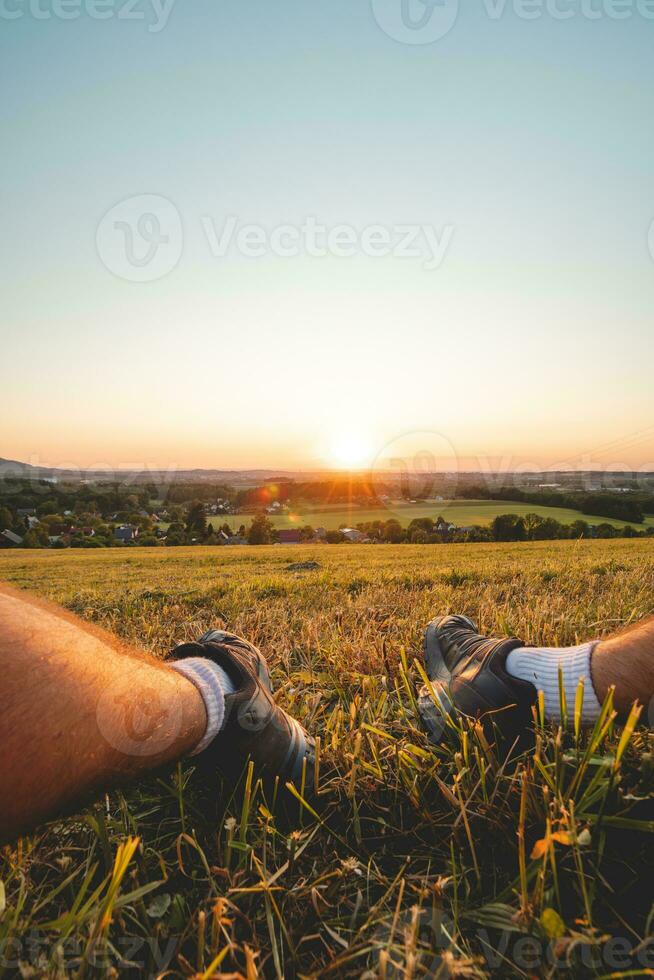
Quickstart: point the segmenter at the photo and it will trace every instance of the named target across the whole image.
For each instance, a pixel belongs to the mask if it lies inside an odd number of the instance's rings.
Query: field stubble
[[[646,944],[652,925],[652,852],[654,773],[651,735],[643,728],[624,734],[608,713],[591,734],[576,731],[573,705],[565,733],[537,725],[536,750],[504,764],[473,726],[462,724],[433,752],[416,719],[414,694],[422,628],[437,613],[455,611],[474,616],[484,631],[515,633],[531,644],[569,644],[612,631],[654,612],[654,541],[608,541],[454,546],[132,549],[97,552],[22,552],[0,555],[0,577],[45,596],[159,655],[216,624],[244,634],[268,655],[280,701],[321,738],[319,794],[308,808],[299,802],[290,827],[278,819],[247,772],[236,792],[185,764],[123,791],[4,850],[0,867],[0,972],[14,973],[21,960],[40,972],[106,975],[108,969],[141,975],[346,976],[473,976],[628,975],[635,967],[654,970],[654,952]],[[291,572],[288,564],[315,559],[320,569]]]

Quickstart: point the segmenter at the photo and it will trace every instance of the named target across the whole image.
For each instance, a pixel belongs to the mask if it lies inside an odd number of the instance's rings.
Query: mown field
[[[0,578],[53,599],[162,657],[175,641],[193,638],[211,625],[223,625],[257,642],[269,657],[279,700],[322,740],[316,795],[285,819],[264,800],[255,779],[232,788],[187,762],[101,799],[74,817],[61,820],[0,851],[0,973],[7,976],[328,977],[594,977],[654,975],[653,910],[654,755],[652,734],[643,727],[625,735],[609,714],[591,733],[536,725],[535,745],[508,760],[497,755],[473,726],[463,723],[432,750],[417,721],[415,703],[422,628],[437,612],[462,611],[474,616],[486,631],[516,632],[528,643],[569,644],[614,630],[654,613],[654,540],[615,540],[502,545],[176,549],[86,552],[22,551],[0,554]],[[295,572],[289,563],[318,561],[319,569]]]
[[[348,507],[341,504],[312,508],[301,508],[279,515],[269,515],[274,527],[281,529],[301,526],[307,524],[328,529],[337,529],[343,525],[355,526],[360,523],[397,519],[405,527],[414,519],[429,517],[434,520],[440,515],[457,526],[489,525],[497,515],[512,513],[523,516],[529,513],[537,513],[543,517],[551,517],[563,524],[569,524],[582,519],[594,524],[605,522],[617,527],[623,527],[627,522],[613,519],[589,516],[570,509],[539,506],[510,501],[468,500],[420,503],[389,502],[385,507]],[[239,514],[224,517],[220,516],[210,519],[216,528],[226,522],[234,530],[251,519],[251,515]],[[639,528],[654,526],[654,517],[649,516]]]

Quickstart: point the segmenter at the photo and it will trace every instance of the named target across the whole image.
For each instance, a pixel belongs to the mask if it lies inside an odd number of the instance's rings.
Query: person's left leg
[[[312,740],[271,698],[266,663],[256,649],[238,638],[214,631],[193,644],[186,644],[173,651],[176,660],[168,664],[130,647],[51,604],[37,601],[16,590],[0,585],[0,840],[7,840],[70,807],[90,793],[136,777],[163,764],[202,751],[227,770],[241,770],[248,756],[267,772],[298,781],[312,762]]]

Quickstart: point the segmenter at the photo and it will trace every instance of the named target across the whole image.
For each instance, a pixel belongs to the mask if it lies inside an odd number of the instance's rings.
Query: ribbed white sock
[[[224,669],[209,659],[200,657],[190,657],[170,663],[172,668],[187,678],[198,690],[204,702],[207,715],[207,724],[204,735],[191,754],[192,756],[201,753],[221,731],[225,715],[225,696],[234,692],[235,688],[231,679]]]
[[[560,721],[559,669],[562,675],[562,682],[570,718],[573,714],[577,688],[581,678],[584,683],[584,693],[582,719],[583,723],[593,723],[599,716],[601,708],[593,686],[590,666],[592,653],[596,643],[591,642],[576,647],[560,648],[517,648],[508,655],[505,668],[510,675],[532,683],[536,688],[544,693],[545,713],[547,720]]]

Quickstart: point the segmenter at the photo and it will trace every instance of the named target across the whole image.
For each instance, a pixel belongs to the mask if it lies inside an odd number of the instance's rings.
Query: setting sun
[[[361,468],[369,464],[372,450],[370,442],[359,433],[347,432],[335,436],[330,447],[329,456],[334,466],[350,469]]]

